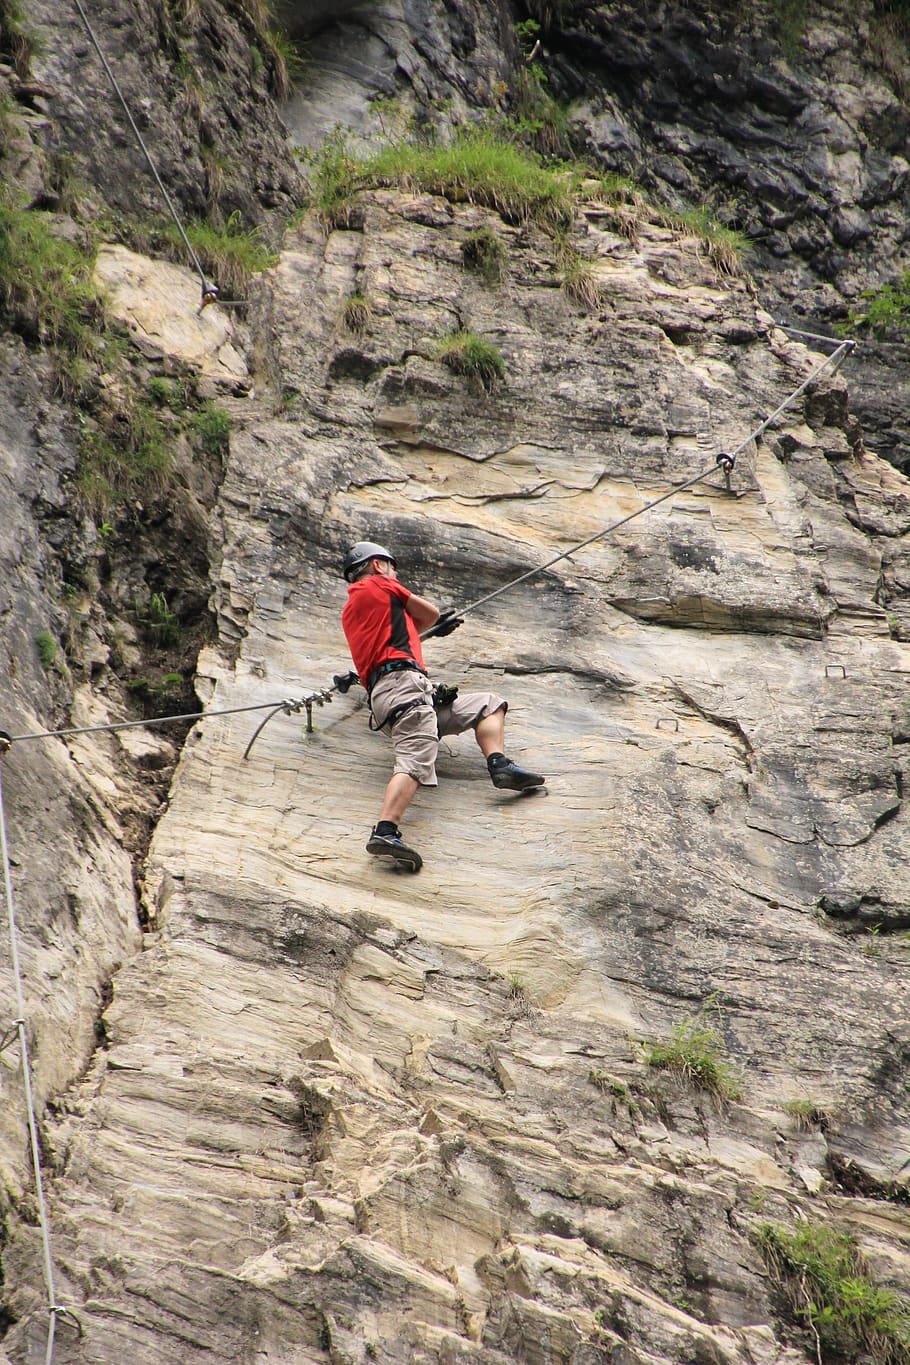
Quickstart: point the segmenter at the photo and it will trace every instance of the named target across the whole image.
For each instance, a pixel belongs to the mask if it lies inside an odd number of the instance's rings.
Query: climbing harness
[[[90,40],[99,58],[111,84],[122,106],[137,142],[146,160],[201,281],[201,301],[197,314],[201,314],[204,308],[217,301],[220,293],[218,286],[207,278],[197,255],[189,239],[173,202],[160,176],[154,161],[134,119],[124,95],[93,30],[81,1],[73,0]]]
[[[371,674],[366,684],[366,689],[369,696],[382,677],[392,672],[405,671],[416,671],[426,675],[426,670],[414,660],[402,658],[387,661],[377,667]]]

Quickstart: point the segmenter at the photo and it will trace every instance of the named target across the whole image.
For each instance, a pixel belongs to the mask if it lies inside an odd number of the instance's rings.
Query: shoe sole
[[[390,858],[394,864],[399,865],[415,874],[422,868],[422,859],[416,851],[405,847],[393,848],[386,844],[374,844],[370,841],[366,847],[367,852],[374,856]]]
[[[546,778],[531,773],[526,780],[512,777],[506,777],[502,780],[497,780],[495,775],[492,779],[494,787],[500,790],[509,790],[521,792],[535,789],[544,785]]]

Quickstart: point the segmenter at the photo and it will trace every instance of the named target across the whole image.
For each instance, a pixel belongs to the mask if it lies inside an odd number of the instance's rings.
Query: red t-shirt
[[[412,594],[396,579],[378,575],[371,575],[353,583],[348,589],[348,599],[342,612],[342,624],[357,674],[366,687],[373,672],[383,663],[395,659],[411,659],[424,668],[419,632],[413,618],[403,609]]]

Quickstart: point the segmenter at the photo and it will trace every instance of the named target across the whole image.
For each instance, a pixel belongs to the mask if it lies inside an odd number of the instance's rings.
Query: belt
[[[404,659],[395,659],[383,663],[373,671],[368,680],[367,687],[368,695],[372,691],[379,679],[385,674],[404,670],[415,670],[427,677],[426,670],[412,660]]]

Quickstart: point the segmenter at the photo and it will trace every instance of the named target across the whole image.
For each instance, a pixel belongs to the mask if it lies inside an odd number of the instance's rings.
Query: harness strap
[[[391,729],[403,715],[420,706],[431,706],[430,702],[423,698],[409,700],[392,708],[381,724],[375,723],[375,716],[370,711],[369,726],[370,730],[376,732],[380,731],[387,726]]]

